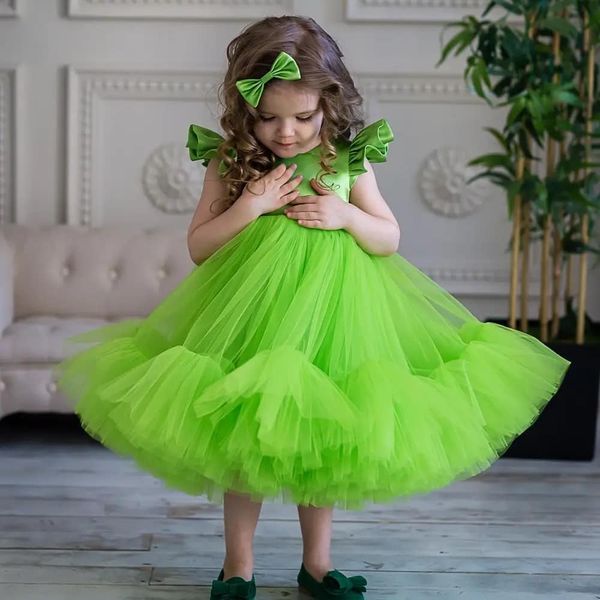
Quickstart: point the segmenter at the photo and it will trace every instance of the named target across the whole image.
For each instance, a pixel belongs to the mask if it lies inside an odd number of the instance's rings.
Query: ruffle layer
[[[220,502],[225,489],[286,502],[350,508],[430,491],[484,470],[501,455],[515,437],[531,425],[558,388],[570,363],[532,336],[497,324],[480,322],[453,297],[399,255],[379,257],[366,254],[346,232],[305,229],[281,216],[259,218],[199,266],[147,319],[124,322],[76,337],[76,341],[96,343],[59,365],[59,386],[75,403],[75,408],[88,432],[114,451],[134,457],[138,463],[173,487]]]
[[[349,164],[350,186],[352,188],[356,179],[360,174],[367,172],[364,166],[365,157],[370,163],[385,162],[387,159],[389,144],[394,139],[394,135],[388,122],[384,119],[380,119],[358,132],[352,141],[349,148]]]
[[[211,159],[216,157],[218,149],[224,139],[220,134],[202,126],[194,124],[190,124],[188,131],[188,137],[186,146],[189,150],[189,154],[190,160],[194,161],[201,160],[204,167],[206,167]]]

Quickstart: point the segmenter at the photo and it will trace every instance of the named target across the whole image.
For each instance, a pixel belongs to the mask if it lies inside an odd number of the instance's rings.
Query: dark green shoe
[[[224,581],[224,570],[222,569],[217,579],[213,580],[211,589],[210,600],[253,600],[256,595],[256,587],[254,574],[249,582],[241,577],[232,577]]]
[[[320,583],[311,576],[302,564],[301,568],[298,574],[297,579],[300,590],[320,600],[364,600],[363,592],[366,592],[367,579],[359,575],[357,576],[347,577],[338,570],[329,571]]]

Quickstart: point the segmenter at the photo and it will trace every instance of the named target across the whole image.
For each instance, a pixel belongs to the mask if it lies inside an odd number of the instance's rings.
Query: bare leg
[[[263,502],[254,502],[246,495],[238,494],[234,492],[226,492],[224,496],[224,523],[226,552],[223,566],[224,572],[224,581],[236,575],[250,581],[253,573],[253,540],[256,527]]]
[[[327,572],[333,569],[330,553],[331,543],[333,508],[297,505],[303,541],[303,562],[306,569],[317,581],[321,581]]]

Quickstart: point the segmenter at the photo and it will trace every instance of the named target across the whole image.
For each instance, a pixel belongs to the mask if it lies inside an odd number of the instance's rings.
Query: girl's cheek
[[[254,134],[257,139],[262,142],[265,140],[266,136],[264,131],[264,127],[258,126],[258,125],[254,127]]]
[[[255,134],[257,137],[268,138],[269,136],[269,129],[267,125],[263,124],[260,124],[255,126],[254,130]]]

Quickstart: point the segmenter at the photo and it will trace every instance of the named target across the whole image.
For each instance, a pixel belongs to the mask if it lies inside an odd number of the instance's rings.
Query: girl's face
[[[254,128],[254,134],[258,140],[280,158],[291,157],[311,150],[320,144],[320,131],[323,120],[323,112],[319,105],[320,96],[317,91],[286,81],[273,81],[266,86],[257,109],[259,115]]]

